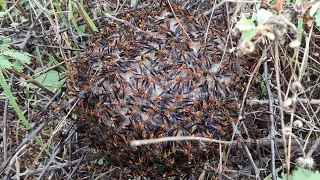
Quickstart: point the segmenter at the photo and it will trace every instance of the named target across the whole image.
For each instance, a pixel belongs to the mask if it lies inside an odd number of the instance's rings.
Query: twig
[[[167,0],[169,6],[173,14],[179,25],[182,29],[188,38],[189,38],[190,42],[192,42],[193,45],[193,42],[188,33],[185,29],[176,15],[174,11],[170,2],[170,0]]]
[[[85,22],[91,33],[92,34],[94,35],[95,34],[95,30],[94,32],[93,28],[89,22],[89,21],[86,17],[83,11],[83,9],[82,9],[80,4],[78,0],[74,0],[75,3],[78,8],[78,10],[79,12],[82,17],[82,18]]]
[[[217,174],[220,173],[222,174],[220,175],[222,175],[224,179],[231,180],[233,179],[225,174],[226,173],[219,172],[214,168],[208,164],[207,166],[211,169],[204,169],[207,170],[205,171],[210,170]]]
[[[81,53],[77,56],[75,56],[59,63],[57,64],[47,68],[34,74],[33,76],[37,76],[41,74],[45,73],[62,65],[66,63],[64,62],[67,62],[72,61],[77,59],[86,53],[88,52],[83,52],[85,53]]]
[[[246,102],[246,104],[251,106],[255,105],[259,105],[268,104],[269,102],[269,100],[253,99],[247,99]],[[298,98],[296,99],[302,103],[309,103],[315,105],[320,105],[320,99],[310,99],[302,98]],[[274,99],[275,104],[276,103],[279,103],[279,99]]]
[[[8,71],[14,74],[19,77],[21,77],[33,84],[38,87],[45,91],[47,93],[48,93],[49,96],[52,97],[54,96],[54,93],[50,91],[50,90],[45,87],[40,83],[34,80],[33,78],[26,74],[22,72],[19,72],[13,69],[9,69]]]
[[[275,130],[274,123],[275,125],[274,114],[274,110],[273,105],[274,107],[274,101],[271,90],[268,78],[268,68],[267,61],[265,61],[264,64],[264,75],[267,92],[269,104],[269,109],[270,113],[269,114],[271,127],[270,125],[270,136],[271,154],[271,165],[272,179],[275,180],[276,180],[276,174],[275,155]]]
[[[3,128],[3,158],[4,156],[3,161],[6,162],[8,157],[7,147],[8,149],[7,140],[7,113],[9,104],[9,100],[8,97],[6,97],[5,102],[3,116],[2,126]],[[9,86],[10,89],[13,81],[13,77],[14,77],[12,73],[10,76],[8,87]]]
[[[50,166],[52,162],[56,156],[60,151],[61,150],[61,146],[71,138],[75,132],[75,128],[72,127],[74,126],[70,126],[69,130],[68,131],[68,135],[63,141],[59,141],[55,147],[51,156],[50,157],[50,158],[47,164],[43,170],[42,171],[38,178],[38,179],[42,179],[43,175],[45,174],[47,170]]]
[[[138,32],[142,32],[146,34],[153,35],[151,36],[155,35],[151,32],[149,32],[142,30],[139,28],[135,26],[129,22],[122,19],[117,18],[107,13],[105,13],[105,17],[112,19],[119,22],[132,28],[136,31]]]
[[[71,172],[70,174],[69,172],[68,179],[67,180],[73,179],[72,178],[73,175],[79,167],[83,160],[86,154],[83,154],[80,159],[80,160],[76,165],[76,166]]]
[[[307,157],[311,157],[313,153],[317,148],[320,142],[320,137],[317,138],[317,139],[309,150],[306,156]]]
[[[217,9],[223,5],[226,1],[224,0],[222,1],[216,5],[215,6],[214,8],[204,12],[204,13],[201,14],[201,16],[207,16],[208,15],[213,11]]]
[[[202,137],[186,136],[178,136],[174,137],[168,137],[155,139],[135,140],[131,141],[131,146],[138,146],[142,145],[158,143],[172,141],[182,141],[193,140],[206,141],[215,143],[230,144],[232,148],[233,147],[239,143],[238,141],[223,141],[212,139]],[[270,138],[260,138],[262,139],[257,139],[255,140],[251,139],[247,139],[240,141],[246,144],[248,146],[260,146],[269,147],[270,145]],[[283,140],[278,138],[274,139],[274,140],[278,146],[283,145]],[[293,141],[292,146],[298,146],[299,142],[294,142]]]
[[[26,11],[21,5],[20,2],[21,4],[20,0],[18,0],[16,5],[17,9],[21,12],[25,19],[29,19],[29,15]]]
[[[6,166],[9,166],[6,171],[5,174],[6,174],[4,178],[6,180],[6,179],[10,179],[9,175],[11,170],[11,168],[10,168],[13,164],[13,163],[17,161],[18,157],[22,151],[29,145],[25,144],[14,154],[14,157],[13,155],[11,159],[10,157],[10,160],[6,162]]]
[[[174,137],[167,137],[154,139],[136,140],[131,141],[130,144],[132,146],[137,146],[149,144],[161,143],[162,142],[179,141],[185,141],[192,140],[201,141],[205,141],[214,143],[229,144],[237,143],[237,141],[224,141],[213,139],[201,137],[185,136],[178,136]]]
[[[268,49],[269,51],[270,45],[263,51],[262,55],[258,61],[251,75],[250,74],[250,78],[247,85],[246,89],[244,93],[243,98],[240,109],[239,115],[239,119],[243,118],[242,117],[242,115],[243,111],[246,98],[246,97],[248,93],[253,79],[256,73],[259,69],[263,61],[265,61],[266,56]],[[238,125],[238,122],[237,123]]]
[[[62,57],[63,61],[64,60],[66,67],[68,70],[70,79],[72,83],[74,88],[76,88],[76,82],[75,84],[74,74],[71,68],[70,63],[66,60],[68,59],[65,54],[64,50],[60,47],[60,53]]]
[[[211,21],[215,8],[216,2],[216,0],[214,0],[214,4],[213,5],[212,10],[209,21],[207,26],[205,35],[204,40],[204,44],[206,44],[207,40],[208,33]]]
[[[55,171],[66,167],[73,166],[77,164],[81,161],[81,163],[85,163],[90,162],[94,160],[96,160],[102,157],[101,154],[97,153],[88,157],[83,159],[84,160],[79,159],[64,163],[60,164],[53,165],[48,168],[47,171]],[[27,176],[32,176],[37,174],[43,171],[44,168],[40,168],[33,171],[29,170],[24,171],[26,172],[20,173],[20,177]],[[14,176],[13,179],[17,179],[19,177]]]
[[[43,105],[43,107],[38,113],[39,115],[43,115],[44,113],[45,112],[46,112],[48,108],[54,100],[58,98],[60,95],[61,97],[62,91],[61,90],[58,92],[51,98],[50,99],[46,104],[44,107]]]
[[[248,157],[250,162],[251,162],[251,164],[253,167],[256,177],[256,179],[260,179],[259,173],[260,175],[260,170],[256,165],[247,146],[246,147],[245,143],[242,142],[241,144],[245,151]]]
[[[236,123],[232,123],[233,125],[234,131],[232,135],[232,140],[233,140],[236,134],[240,134],[238,130],[237,131],[237,127],[240,121],[243,117],[242,116],[243,111],[246,97],[248,92],[251,85],[252,79],[253,81],[254,76],[259,69],[262,63],[265,59],[268,49],[269,51],[270,46],[270,44],[263,52],[254,69],[254,70],[250,76],[250,78],[248,82],[247,87],[244,93],[242,102],[241,104],[239,113],[238,118]],[[229,155],[231,150],[231,146],[230,145],[227,151],[226,159],[227,159]]]
[[[16,45],[20,50],[23,50],[25,47],[27,42],[31,36],[31,32],[32,31],[28,31],[26,36],[22,42],[20,44]],[[34,27],[37,21],[42,15],[43,14],[45,9],[50,5],[50,2],[46,4],[44,10],[43,8],[35,19],[33,23],[30,25],[29,29],[32,30]]]
[[[282,95],[281,91],[280,74],[281,70],[279,65],[280,65],[278,43],[278,41],[276,41],[274,45],[275,45],[274,60],[274,66],[276,74],[277,93],[279,99],[279,103],[281,107],[282,105]],[[284,129],[285,129],[284,116],[284,112],[283,108],[280,108],[280,117],[283,137],[285,154],[285,160],[287,163],[287,178],[289,178],[290,170],[290,162],[288,165],[288,161],[290,161],[290,157],[287,156],[288,149],[287,148],[286,143],[286,139]]]
[[[12,159],[12,158],[16,156],[17,153],[21,152],[21,150],[27,143],[29,141],[35,137],[47,124],[50,120],[47,120],[47,121],[43,123],[36,129],[31,133],[28,136],[28,137],[23,140],[23,141],[16,149],[13,153],[13,156],[12,156],[5,161],[0,169],[0,175],[1,175]],[[8,169],[10,169],[9,167]]]
[[[62,47],[49,45],[35,44],[32,45],[36,46],[49,48],[53,48],[57,49],[62,48],[63,50],[78,51],[85,51],[85,49],[78,49],[67,47]]]
[[[242,179],[238,176],[247,176],[247,179],[256,177],[253,175],[251,175],[251,171],[252,167],[251,164],[249,164],[245,166],[238,170],[231,170],[229,169],[224,171],[227,172],[232,179]],[[258,164],[258,166],[261,166],[260,162],[257,160],[253,163]],[[241,165],[243,166],[243,162]]]

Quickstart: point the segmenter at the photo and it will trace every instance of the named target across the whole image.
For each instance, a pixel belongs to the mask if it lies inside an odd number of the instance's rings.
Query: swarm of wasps
[[[73,64],[74,76],[77,83],[77,90],[82,92],[81,100],[76,109],[79,118],[78,123],[85,128],[84,132],[90,139],[94,147],[104,155],[106,162],[119,167],[129,169],[131,174],[147,177],[162,177],[200,174],[203,169],[203,164],[220,156],[215,144],[209,144],[202,142],[176,142],[160,143],[138,147],[129,147],[130,140],[156,138],[172,136],[195,136],[226,139],[231,136],[233,130],[230,124],[236,120],[239,109],[238,105],[242,90],[241,84],[228,53],[224,53],[227,24],[213,17],[207,32],[210,15],[201,14],[205,10],[191,11],[191,6],[183,5],[179,2],[161,1],[147,5],[141,9],[134,9],[118,15],[114,18],[108,18],[99,33],[93,37],[87,53],[77,62]],[[70,86],[70,91],[76,91]]]

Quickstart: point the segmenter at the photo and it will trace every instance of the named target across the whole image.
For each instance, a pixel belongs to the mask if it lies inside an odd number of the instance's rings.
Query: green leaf
[[[6,14],[6,12],[2,12],[1,10],[0,14],[0,18],[4,17]]]
[[[259,81],[260,85],[261,92],[263,96],[267,96],[267,89],[265,85],[265,82],[263,81]],[[271,76],[272,75],[268,73],[267,76],[267,78],[270,78]]]
[[[16,61],[12,63],[12,67],[18,71],[18,72],[22,72],[24,68],[20,62],[18,61]]]
[[[102,158],[101,158],[96,162],[100,165],[102,165],[104,163],[104,159]]]
[[[137,1],[138,0],[131,0],[130,5],[131,9],[132,8],[136,7]]]
[[[259,9],[257,13],[257,21],[258,25],[262,25],[270,19],[271,16],[272,18],[273,14],[273,13],[264,9]]]
[[[317,27],[320,27],[320,9],[316,12],[315,17],[315,22]]]
[[[5,0],[0,0],[0,7],[3,9],[1,10],[6,10],[7,8]]]
[[[254,37],[256,36],[257,32],[257,30],[255,29],[249,29],[251,30],[247,30],[243,32],[242,37],[244,40],[248,40],[249,41]]]
[[[11,42],[11,38],[9,37],[4,36],[0,36],[0,41],[2,41],[4,43],[10,43]]]
[[[260,84],[260,86],[261,92],[263,96],[267,96],[267,91],[266,87],[262,81]]]
[[[57,71],[51,70],[35,78],[35,80],[47,88],[52,91],[55,91],[58,87],[59,79],[59,75]],[[31,88],[35,88],[35,86],[31,84],[30,87]]]
[[[295,180],[318,180],[320,179],[320,175],[318,171],[314,172],[306,169],[299,169],[294,171],[293,171],[292,175],[292,179]]]
[[[7,50],[3,52],[3,55],[9,56],[11,58],[17,60],[19,60],[21,63],[30,64],[30,57],[25,53],[23,53],[16,51],[11,50]]]
[[[12,63],[10,62],[8,57],[3,55],[0,55],[0,68],[9,69],[11,69],[12,65]]]
[[[252,29],[256,28],[255,27],[255,25],[253,21],[248,19],[242,19],[237,22],[236,26],[240,31],[244,31]]]
[[[10,46],[9,44],[3,43],[5,44],[1,44],[0,47],[0,52],[3,51],[8,50]]]
[[[83,32],[85,32],[86,28],[86,25],[84,23],[82,26],[81,24],[78,28]]]

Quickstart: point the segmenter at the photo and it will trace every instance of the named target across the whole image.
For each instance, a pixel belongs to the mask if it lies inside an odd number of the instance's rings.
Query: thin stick
[[[276,41],[275,44],[274,61],[275,61],[274,65],[276,74],[277,94],[279,99],[279,103],[281,107],[282,105],[282,95],[281,91],[280,74],[281,70],[279,66],[280,62],[279,57],[278,41]],[[287,159],[289,158],[289,163],[290,161],[290,157],[288,157],[287,158],[287,154],[288,150],[286,144],[286,139],[284,130],[285,128],[284,117],[284,113],[283,108],[280,108],[280,116],[282,131],[283,143],[284,141],[285,158],[286,162],[288,161]],[[289,172],[290,166],[290,162],[288,166],[288,163],[287,166],[287,176],[288,180],[289,178],[290,170]]]
[[[213,11],[217,9],[223,5],[226,1],[227,0],[224,0],[222,1],[216,5],[215,6],[212,10],[205,11],[201,16],[207,16],[208,15]]]
[[[251,164],[252,165],[256,176],[255,175],[256,179],[260,179],[259,173],[260,175],[260,170],[256,165],[247,146],[246,147],[245,143],[242,142],[241,144],[247,155]]]
[[[254,105],[258,105],[269,104],[269,100],[253,99],[248,99],[247,101],[246,99],[246,104],[250,105],[250,106]],[[303,104],[309,103],[313,105],[320,105],[320,99],[313,99],[301,98],[297,98],[298,102],[305,103]],[[275,104],[276,103],[279,103],[279,99],[274,99]]]
[[[249,91],[250,86],[256,72],[258,72],[259,69],[262,63],[265,59],[268,49],[269,51],[270,46],[270,44],[263,52],[259,60],[258,61],[256,66],[254,70],[250,76],[250,78],[248,82],[247,87],[244,93],[242,102],[240,108],[238,119],[236,123],[232,123],[234,128],[234,131],[232,135],[232,140],[233,140],[236,134],[236,132],[239,132],[236,129],[240,121],[243,117],[242,117],[245,101],[247,94]],[[230,145],[227,151],[227,154],[225,159],[227,159],[230,153],[231,147]]]
[[[23,50],[25,47],[27,43],[27,42],[31,36],[31,31],[29,31],[28,32],[26,36],[22,42],[20,44],[16,45],[20,50]],[[33,23],[30,25],[29,29],[32,30],[34,27],[36,22],[37,22],[44,12],[44,11],[50,4],[51,3],[47,3],[43,9],[41,9],[40,13],[38,15],[35,19]]]
[[[320,137],[317,138],[317,139],[309,150],[306,156],[307,157],[311,157],[313,153],[317,148],[320,142]]]
[[[51,97],[55,96],[54,95],[54,93],[47,88],[37,81],[35,80],[27,74],[23,73],[24,72],[19,72],[13,69],[12,69],[7,70],[11,73],[12,73],[17,76],[20,77],[24,78],[24,79],[38,87],[43,90]]]
[[[12,160],[12,158],[19,155],[16,155],[22,151],[21,149],[25,148],[25,145],[39,133],[47,124],[50,120],[49,118],[48,120],[47,120],[43,123],[39,125],[39,127],[29,134],[28,137],[25,138],[21,144],[20,142],[20,144],[12,154],[13,154],[12,156],[7,159],[7,161],[5,161],[0,169],[0,175],[4,172],[6,168],[10,171],[11,170],[8,166],[8,165]]]
[[[205,35],[204,40],[204,44],[206,44],[207,40],[208,33],[211,21],[215,8],[216,2],[216,0],[215,0],[213,5],[211,14],[209,20]]]
[[[79,163],[80,161],[82,164],[85,163],[90,162],[94,160],[96,160],[102,157],[100,154],[96,153],[97,154],[94,154],[85,158],[86,159],[79,159],[63,163],[58,163],[47,168],[47,171],[53,172],[54,171],[71,166],[71,167]],[[21,173],[20,172],[20,177],[27,176],[33,176],[42,172],[44,168],[39,168],[41,169],[31,170],[26,170],[25,172]],[[13,179],[17,179],[19,177],[15,176],[14,175]]]
[[[269,109],[270,113],[269,114],[271,127],[270,125],[270,136],[271,154],[271,165],[272,179],[275,180],[276,180],[276,174],[275,155],[275,129],[274,122],[275,124],[274,115],[274,110],[273,105],[274,107],[274,101],[271,90],[270,85],[268,79],[268,68],[267,61],[265,61],[264,64],[264,75],[267,92],[269,104]]]
[[[263,51],[262,55],[258,61],[255,68],[254,69],[251,75],[250,76],[248,83],[248,84],[244,93],[243,99],[241,105],[239,114],[239,118],[241,118],[243,111],[246,98],[247,95],[249,91],[252,81],[255,76],[256,72],[258,72],[259,69],[262,63],[265,59],[266,55],[267,52],[270,47],[270,45]],[[237,123],[238,125],[238,122]]]
[[[53,147],[52,153],[50,157],[48,162],[45,167],[42,171],[38,177],[38,180],[42,179],[42,178],[45,174],[56,156],[61,150],[62,149],[61,147],[72,137],[75,132],[75,128],[72,127],[74,126],[70,126],[68,132],[68,136],[64,139],[58,142],[54,148]]]
[[[7,114],[9,103],[9,99],[6,97],[5,101],[3,117],[2,125],[3,129],[3,147],[4,145],[3,150],[3,161],[6,162],[8,158],[8,154],[7,149],[8,148],[7,141]],[[9,86],[10,89],[11,87],[14,75],[12,73],[10,76],[8,87]]]
[[[131,141],[130,144],[132,146],[139,146],[148,144],[152,144],[164,142],[177,141],[186,141],[190,140],[201,141],[205,141],[214,143],[229,144],[237,143],[237,141],[224,141],[213,139],[201,137],[185,136],[179,137],[179,136],[177,137],[167,137],[154,139],[136,140]]]
[[[193,45],[193,42],[188,33],[185,29],[180,22],[178,18],[173,10],[172,6],[171,5],[170,0],[167,0],[169,6],[173,14],[179,25],[182,29],[186,35],[192,43]]]
[[[140,29],[141,28],[139,28],[135,26],[129,22],[125,20],[121,19],[118,18],[111,15],[107,13],[105,13],[105,17],[112,19],[121,23],[134,29],[135,31],[144,33],[149,35],[154,36],[154,33],[145,31]]]

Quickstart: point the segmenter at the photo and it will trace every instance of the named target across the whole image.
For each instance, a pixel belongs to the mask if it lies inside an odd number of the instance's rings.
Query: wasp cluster
[[[200,173],[203,164],[219,155],[215,145],[199,142],[174,142],[149,145],[136,148],[130,147],[129,142],[136,139],[145,139],[172,136],[197,136],[213,138],[227,138],[233,131],[230,124],[238,117],[238,98],[241,94],[242,89],[228,54],[222,59],[222,54],[225,43],[224,38],[227,34],[224,23],[219,24],[211,22],[206,38],[206,30],[209,20],[207,16],[196,14],[191,14],[179,4],[158,3],[146,7],[142,9],[128,12],[115,18],[108,18],[100,32],[93,37],[87,54],[77,63],[73,64],[75,71],[74,76],[78,87],[83,93],[81,102],[77,109],[79,117],[79,124],[85,126],[85,132],[90,139],[94,147],[104,155],[106,162],[121,167],[129,169],[133,174],[153,177]]]

